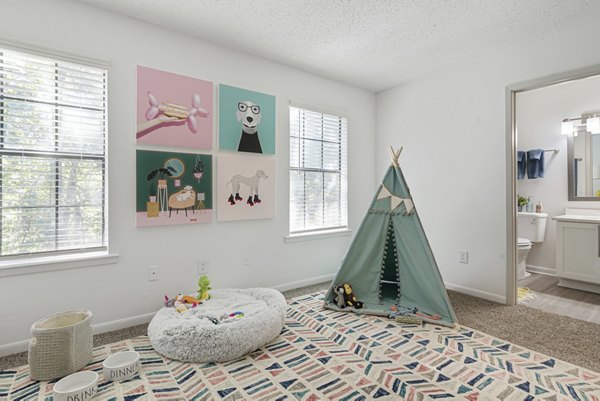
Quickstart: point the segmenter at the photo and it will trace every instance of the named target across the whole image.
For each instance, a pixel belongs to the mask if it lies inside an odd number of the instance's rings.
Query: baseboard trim
[[[451,283],[445,282],[446,288],[455,291],[459,292],[476,297],[484,299],[503,304],[506,304],[506,297],[500,295],[463,286]]]
[[[526,270],[531,272],[538,273],[551,276],[557,276],[557,274],[556,269],[549,268],[547,267],[530,265],[526,265]]]
[[[322,283],[326,281],[332,281],[335,276],[335,272],[330,274],[328,274],[306,279],[280,284],[271,287],[279,291],[284,291],[303,287],[316,284]]]
[[[92,325],[93,334],[98,334],[130,327],[149,322],[156,312],[153,312],[144,314],[97,324]],[[0,356],[8,355],[23,352],[28,350],[29,343],[29,339],[6,344],[0,345]]]
[[[156,312],[152,312],[130,317],[101,323],[93,325],[93,333],[98,334],[121,329],[149,322]],[[289,290],[333,280],[335,273],[310,278],[276,285],[271,287],[281,291]],[[19,341],[7,344],[0,344],[0,356],[4,356],[27,351],[30,339]]]
[[[561,287],[571,288],[583,291],[592,292],[600,295],[600,285],[598,284],[586,282],[560,277],[559,279],[558,286]]]
[[[22,340],[24,341],[19,341],[7,344],[0,345],[0,356],[2,356],[23,352],[28,350],[28,348],[29,340]]]
[[[148,313],[134,316],[127,318],[110,321],[93,325],[93,330],[94,334],[98,334],[130,327],[149,322],[156,313],[156,311]]]

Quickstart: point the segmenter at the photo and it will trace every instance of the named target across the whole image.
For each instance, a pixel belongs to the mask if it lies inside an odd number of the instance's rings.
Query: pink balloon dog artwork
[[[151,121],[159,119],[160,123],[173,122],[186,120],[189,129],[192,133],[196,133],[198,128],[197,116],[205,118],[209,116],[209,112],[201,107],[201,98],[199,94],[194,94],[192,97],[192,107],[188,109],[187,107],[171,103],[165,102],[159,103],[155,96],[149,91],[147,92],[148,100],[150,105],[145,114],[146,120]],[[155,125],[147,127],[150,128],[155,127],[153,126]],[[164,116],[167,118],[160,118]]]

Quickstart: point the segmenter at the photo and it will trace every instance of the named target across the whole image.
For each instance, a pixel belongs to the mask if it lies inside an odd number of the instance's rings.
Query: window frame
[[[291,109],[295,108],[315,113],[336,117],[338,121],[345,120],[345,138],[340,138],[339,145],[340,143],[342,153],[338,161],[341,165],[339,170],[328,169],[323,167],[319,168],[301,168],[299,162],[297,167],[292,167],[291,158],[291,140],[293,136],[291,129],[291,118],[288,122],[288,195],[288,227],[284,242],[293,242],[311,239],[325,238],[349,235],[351,232],[349,226],[349,205],[348,152],[349,130],[349,120],[344,113],[322,107],[316,106],[290,101],[288,107],[288,118],[290,118]],[[344,215],[340,226],[308,229],[292,231],[292,198],[291,194],[292,190],[292,181],[290,175],[292,171],[303,171],[327,173],[335,172],[340,174],[340,196],[337,201],[340,206],[340,210]],[[326,143],[330,141],[322,139],[310,139],[320,143]],[[323,148],[321,145],[321,156],[323,153]],[[299,140],[299,147],[301,137],[297,137]],[[323,222],[325,219],[325,214],[323,214]],[[326,203],[323,198],[323,205]],[[341,204],[345,201],[345,205]]]
[[[53,142],[54,150],[48,151],[27,150],[4,148],[0,149],[0,157],[20,155],[27,157],[39,157],[53,159],[55,175],[55,189],[59,180],[58,175],[58,167],[63,160],[82,160],[99,161],[103,162],[102,173],[102,204],[97,206],[102,206],[102,245],[57,250],[0,255],[0,277],[48,271],[117,263],[119,254],[109,252],[109,218],[108,207],[109,199],[108,192],[109,188],[108,159],[109,110],[109,63],[95,59],[40,47],[34,45],[7,41],[0,39],[0,52],[4,50],[21,53],[25,56],[39,57],[48,59],[53,62],[57,72],[61,62],[72,63],[80,66],[94,68],[103,70],[103,106],[100,110],[103,114],[103,154],[98,154],[61,151],[57,148],[59,137],[55,134]],[[46,206],[56,212],[65,206],[60,205],[57,193],[54,204]],[[47,104],[55,110],[62,104],[55,102]],[[0,127],[3,127],[3,113],[0,117]],[[2,231],[0,222],[0,248],[2,241]],[[0,207],[1,203],[2,186],[0,187]],[[19,97],[16,101],[29,101]],[[57,225],[54,230],[59,230]],[[83,109],[89,108],[83,105]]]

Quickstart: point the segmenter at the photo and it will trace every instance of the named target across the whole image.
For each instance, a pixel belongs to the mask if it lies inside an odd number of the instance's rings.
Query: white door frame
[[[516,117],[515,113],[516,97],[518,93],[585,78],[600,75],[600,64],[588,67],[556,74],[507,86],[505,92],[505,99],[506,111],[505,115],[506,139],[506,212],[507,266],[506,305],[514,305],[517,301],[517,283],[516,276],[517,254],[516,213],[516,143]]]

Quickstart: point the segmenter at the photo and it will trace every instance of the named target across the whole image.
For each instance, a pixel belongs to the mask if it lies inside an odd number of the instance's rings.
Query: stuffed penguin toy
[[[344,287],[341,285],[337,285],[335,286],[334,287],[334,294],[335,292],[334,300],[337,306],[341,309],[345,308],[346,306],[346,302],[344,294]]]
[[[358,301],[356,297],[353,292],[351,285],[348,283],[344,283],[343,285],[344,293],[344,297],[346,305],[346,306],[356,308],[354,309],[359,309],[363,308],[364,304],[362,302]]]

